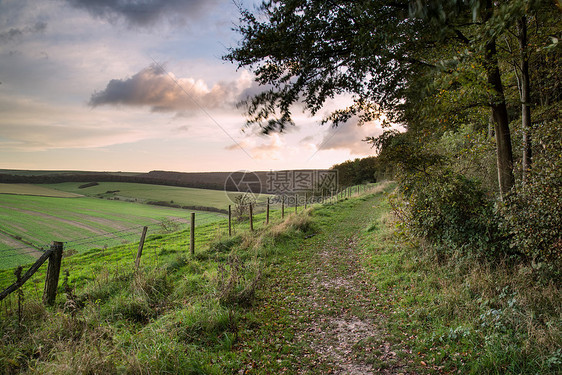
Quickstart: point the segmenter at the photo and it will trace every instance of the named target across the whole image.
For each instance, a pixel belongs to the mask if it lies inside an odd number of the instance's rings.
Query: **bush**
[[[514,193],[509,197],[504,211],[505,221],[504,225],[512,236],[511,246],[517,249],[528,258],[537,261],[545,261],[549,263],[560,263],[562,256],[562,196],[562,140],[560,136],[561,125],[549,124],[537,125],[534,142],[541,146],[535,154],[532,167],[527,176],[527,183],[517,186]]]
[[[405,179],[401,187],[407,200],[405,209],[401,216],[409,230],[415,235],[423,237],[443,252],[454,252],[459,251],[463,254],[484,255],[497,255],[503,251],[505,243],[499,230],[499,221],[494,208],[493,202],[489,200],[477,181],[451,171],[440,172],[420,173],[409,179]]]

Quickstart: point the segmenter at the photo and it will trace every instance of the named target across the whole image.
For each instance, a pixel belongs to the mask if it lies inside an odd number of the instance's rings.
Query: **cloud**
[[[318,145],[318,150],[348,150],[351,154],[358,155],[369,155],[373,153],[371,146],[362,140],[367,137],[380,135],[383,132],[381,127],[374,122],[368,123],[361,126],[357,126],[357,121],[356,119],[340,125],[336,128],[330,128],[330,130],[324,134],[322,140]]]
[[[77,8],[86,10],[94,17],[105,19],[113,22],[119,19],[125,19],[131,26],[150,26],[164,18],[172,19],[184,23],[186,18],[195,19],[211,6],[215,4],[216,0],[67,0],[68,3]]]
[[[285,152],[290,148],[286,146],[286,142],[283,140],[281,135],[277,133],[274,133],[266,137],[266,143],[258,143],[257,139],[263,139],[263,137],[249,137],[234,144],[225,147],[225,149],[230,151],[234,150],[238,150],[241,148],[247,151],[254,159],[263,160],[282,160]]]
[[[32,26],[28,26],[21,28],[11,28],[7,31],[3,32],[0,32],[0,43],[5,43],[13,41],[22,37],[27,34],[34,34],[44,32],[48,25],[44,22],[37,22]]]
[[[150,106],[153,112],[177,112],[181,115],[186,115],[183,111],[195,110],[204,107],[210,109],[234,109],[241,93],[251,82],[246,73],[242,74],[238,80],[229,82],[220,82],[209,88],[203,80],[196,80],[192,78],[177,78],[173,75],[167,73],[157,65],[151,65],[127,79],[113,79],[109,82],[104,90],[94,93],[91,97],[89,104],[94,107],[105,105]]]
[[[141,126],[142,114],[114,113],[110,111],[93,116],[91,112],[79,107],[59,105],[35,100],[25,97],[8,96],[0,94],[0,111],[3,115],[0,121],[0,149],[15,151],[41,151],[57,149],[76,149],[93,148],[133,142],[154,137],[156,131],[147,126]]]

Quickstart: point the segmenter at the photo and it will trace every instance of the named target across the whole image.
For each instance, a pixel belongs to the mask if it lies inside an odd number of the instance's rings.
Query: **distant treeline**
[[[139,174],[116,172],[69,172],[54,171],[50,174],[43,171],[35,175],[31,170],[29,175],[16,171],[12,174],[4,169],[0,175],[0,183],[54,184],[68,182],[81,182],[83,187],[92,186],[101,182],[118,182],[137,183],[195,188],[234,191],[244,191],[247,184],[254,184],[258,179],[264,192],[268,189],[268,171],[257,171],[246,175],[242,172],[188,172],[154,171]],[[338,169],[339,186],[349,186],[392,178],[393,171],[391,167],[382,163],[375,157],[367,157],[367,158],[351,160],[335,165],[330,169]]]
[[[394,174],[394,169],[392,165],[383,162],[376,156],[361,158],[350,160],[335,165],[331,168],[338,171],[338,177],[340,186],[351,186],[365,183],[374,182],[392,179]]]

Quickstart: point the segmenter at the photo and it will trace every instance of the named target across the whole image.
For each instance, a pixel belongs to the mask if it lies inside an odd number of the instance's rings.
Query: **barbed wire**
[[[118,234],[132,232],[140,229],[145,226],[149,227],[161,226],[167,222],[185,223],[188,224],[191,220],[188,218],[180,218],[176,217],[145,225],[139,225],[115,231],[102,233],[96,235],[78,238],[67,241],[64,243],[72,243],[76,245],[81,245],[96,241],[110,237],[123,238],[124,236]],[[7,248],[9,249],[0,249],[0,253],[4,253],[10,251],[14,251],[26,249],[30,247],[36,248],[39,251],[44,251],[45,248],[49,248],[51,244],[41,245],[37,245],[27,240],[25,241],[30,242],[26,246]],[[213,213],[200,212],[198,213],[204,215],[204,219],[198,218],[196,221],[197,224],[207,224],[212,221],[216,221],[217,220],[213,217],[206,214],[212,215]],[[300,202],[302,197],[298,195],[286,195],[287,201],[284,203],[289,203],[295,196]],[[255,207],[264,207],[268,204],[264,201],[253,203]],[[277,200],[272,200],[269,207],[274,207],[282,204]],[[13,237],[19,237],[1,228],[0,232],[3,232]],[[310,201],[315,201],[316,196],[312,195],[309,197]],[[342,189],[334,193],[334,195],[340,193],[345,189]]]
[[[167,223],[189,224],[191,220],[187,218],[176,217],[163,220],[145,225],[138,225],[115,231],[102,233],[90,236],[82,237],[66,241],[63,241],[66,246],[79,247],[87,245],[99,244],[102,241],[108,241],[122,239],[136,235],[145,226],[151,229],[158,227],[163,227]],[[22,246],[4,249],[0,249],[0,259],[4,259],[12,257],[15,255],[27,255],[36,254],[40,251],[44,252],[51,246],[50,244],[40,245],[30,243],[26,246]],[[213,213],[206,213],[198,213],[204,217],[196,217],[196,225],[206,225],[212,222],[218,222],[220,227],[220,220],[217,220]],[[253,206],[262,208],[266,206],[268,202],[255,202]],[[280,202],[274,200],[270,203],[270,207],[281,206]],[[14,235],[4,230],[1,231],[13,237]],[[290,195],[287,200],[285,203],[289,204]],[[206,237],[212,236],[212,234],[208,234]],[[30,250],[30,248],[35,248],[35,250]],[[314,196],[308,197],[313,198]]]
[[[14,254],[0,255],[0,259],[10,258],[14,256],[15,255],[23,255],[38,254],[36,253],[40,250],[32,250],[34,251],[19,252],[16,254]]]
[[[102,233],[91,236],[83,237],[66,241],[62,241],[68,246],[82,246],[90,244],[98,243],[105,240],[112,239],[114,240],[133,236],[135,234],[145,226],[151,229],[158,227],[162,227],[163,224],[170,223],[190,224],[190,218],[171,218],[146,225],[139,225],[115,231]],[[0,249],[0,259],[4,259],[12,257],[15,255],[23,255],[35,254],[39,251],[44,251],[52,246],[48,244],[45,245],[29,245],[4,249]],[[217,220],[211,215],[207,215],[204,213],[202,218],[196,218],[196,224],[204,225]],[[33,247],[37,250],[30,250],[22,252],[21,250],[30,249],[28,248]]]

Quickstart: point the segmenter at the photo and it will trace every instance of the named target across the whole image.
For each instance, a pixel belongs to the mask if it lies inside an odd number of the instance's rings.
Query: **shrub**
[[[233,214],[237,221],[243,221],[249,218],[249,206],[256,203],[256,199],[255,196],[249,193],[243,193],[245,194],[237,195],[234,199],[235,204],[233,208],[232,214]]]
[[[511,246],[517,249],[530,259],[550,263],[560,263],[562,256],[562,195],[562,140],[560,136],[561,125],[549,123],[536,126],[534,142],[540,146],[535,154],[532,167],[527,176],[527,183],[517,186],[515,192],[509,197],[504,211],[505,221],[504,225],[512,236]]]
[[[434,245],[442,252],[454,252],[459,251],[463,254],[484,255],[495,255],[503,251],[505,247],[505,241],[502,237],[499,228],[499,221],[494,208],[493,202],[487,198],[479,183],[460,174],[450,171],[429,173],[421,173],[406,180],[401,187],[407,200],[405,210],[401,215],[406,225],[413,234],[424,238]]]
[[[90,183],[83,184],[77,187],[80,189],[82,189],[95,186],[99,185],[99,183],[95,182],[88,182]]]

